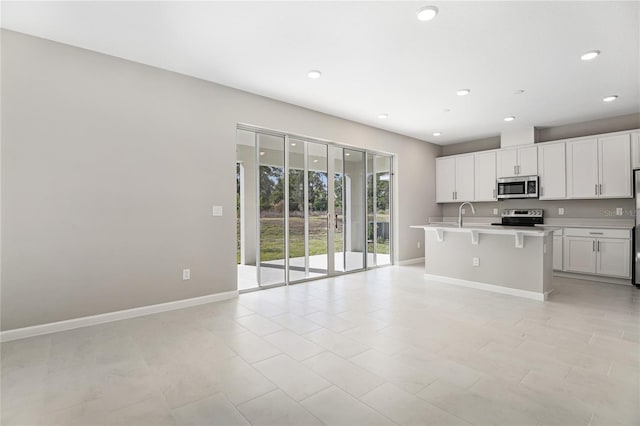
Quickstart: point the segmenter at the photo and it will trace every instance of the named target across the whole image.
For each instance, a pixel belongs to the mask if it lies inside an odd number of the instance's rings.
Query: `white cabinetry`
[[[530,147],[505,149],[498,151],[497,162],[498,177],[528,176],[537,174],[537,146],[528,146]]]
[[[599,138],[589,138],[567,141],[566,145],[567,163],[567,192],[568,198],[618,198],[631,197],[630,134],[622,134]]]
[[[640,169],[640,132],[633,132],[631,135],[631,145],[632,161],[632,165],[633,169]]]
[[[563,241],[564,259],[564,271],[592,274],[595,274],[596,270],[596,263],[595,240],[590,238],[565,236]]]
[[[496,184],[496,151],[490,151],[475,154],[474,158],[475,162],[475,194],[474,201],[497,201]]]
[[[599,174],[600,178],[599,187],[599,196],[609,198],[632,197],[630,157],[630,134],[624,134],[601,138],[598,140],[599,150]]]
[[[436,203],[452,202],[473,201],[474,197],[474,154],[470,155],[436,158]]]
[[[574,272],[609,276],[623,278],[630,278],[631,274],[630,266],[631,256],[631,232],[626,230],[577,228],[565,228],[563,255],[564,270],[568,272]]]
[[[543,200],[562,199],[566,198],[566,176],[565,145],[564,141],[555,143],[541,144],[538,148],[538,172],[540,184],[539,193],[539,198]]]
[[[554,231],[553,236],[553,270],[563,270],[563,232],[561,229]]]

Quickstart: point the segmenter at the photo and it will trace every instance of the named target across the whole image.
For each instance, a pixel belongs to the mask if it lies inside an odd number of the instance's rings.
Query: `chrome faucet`
[[[471,207],[472,211],[473,214],[477,214],[476,213],[474,206],[469,202],[463,202],[459,207],[459,213],[458,222],[458,226],[461,228],[463,225],[463,221],[462,210],[464,205],[468,205]]]

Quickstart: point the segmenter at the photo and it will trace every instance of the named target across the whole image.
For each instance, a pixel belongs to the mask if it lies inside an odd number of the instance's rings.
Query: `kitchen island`
[[[487,224],[467,224],[461,227],[452,223],[432,223],[425,225],[416,225],[411,228],[424,229],[425,235],[425,277],[435,281],[545,301],[552,290],[553,248],[553,228],[505,226],[494,226]]]

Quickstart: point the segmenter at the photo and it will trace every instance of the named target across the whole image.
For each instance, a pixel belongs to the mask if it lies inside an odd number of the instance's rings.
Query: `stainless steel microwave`
[[[534,198],[538,198],[539,192],[538,176],[518,176],[520,177],[499,178],[497,182],[497,187],[498,199],[511,199]]]

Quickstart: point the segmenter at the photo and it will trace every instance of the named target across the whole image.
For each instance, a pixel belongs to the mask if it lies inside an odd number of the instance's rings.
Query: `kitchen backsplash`
[[[535,208],[543,209],[546,218],[578,218],[582,219],[586,218],[597,219],[617,219],[629,221],[635,216],[635,210],[634,199],[581,200],[562,200],[552,201],[532,199],[524,199],[520,200],[507,200],[495,202],[474,202],[473,204],[476,210],[476,216],[483,217],[499,216],[502,209]],[[460,203],[447,203],[443,204],[442,215],[446,217],[457,217]],[[622,216],[616,215],[616,208],[622,208]],[[465,216],[471,216],[470,209],[466,209]],[[498,208],[498,215],[493,215],[493,209]],[[564,215],[559,214],[559,208],[564,208]]]

